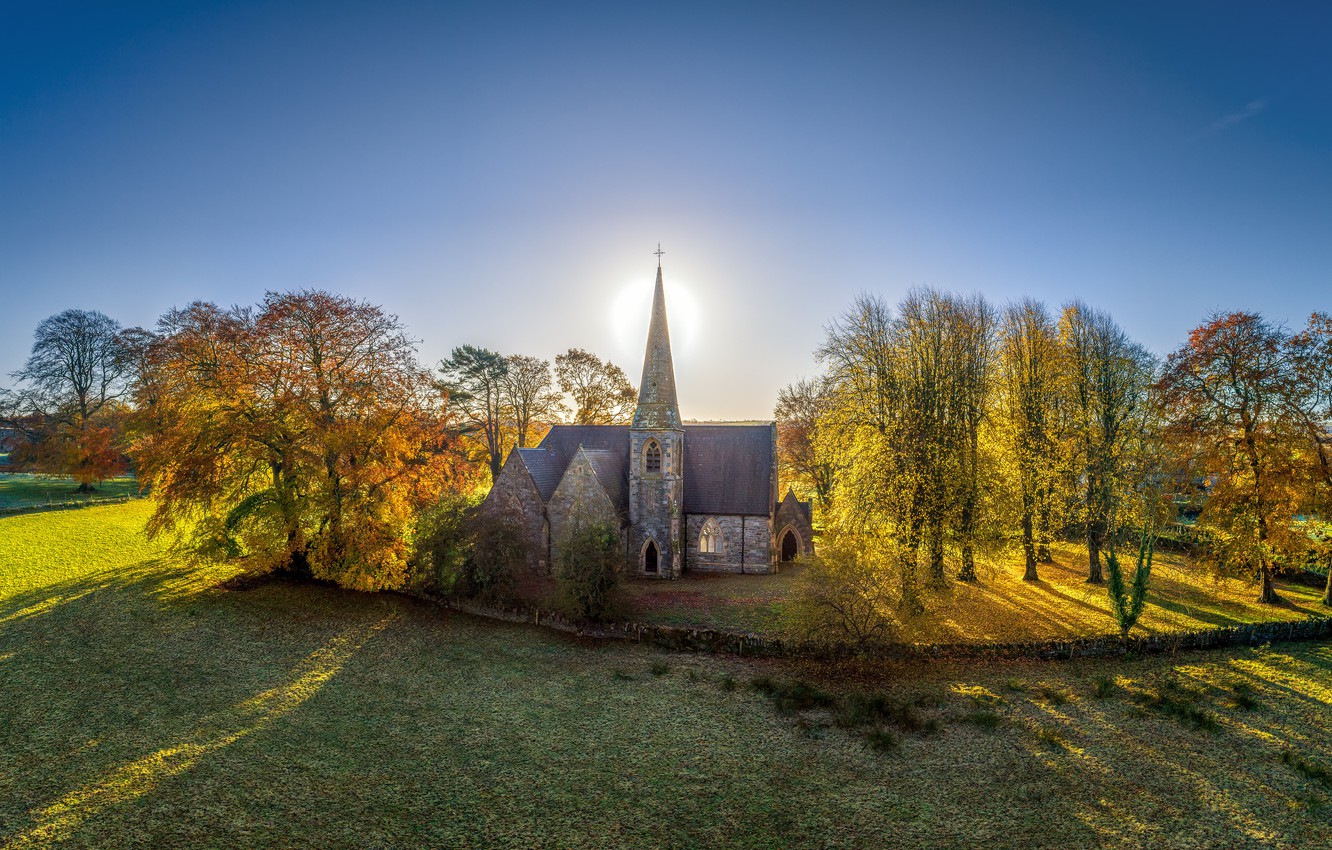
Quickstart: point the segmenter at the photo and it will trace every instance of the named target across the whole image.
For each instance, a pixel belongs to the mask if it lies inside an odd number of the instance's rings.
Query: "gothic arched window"
[[[662,453],[659,445],[655,440],[649,442],[644,451],[644,472],[651,474],[660,473],[662,470]]]
[[[715,519],[710,519],[704,524],[699,537],[699,552],[704,553],[719,553],[723,551],[723,541],[721,528]]]

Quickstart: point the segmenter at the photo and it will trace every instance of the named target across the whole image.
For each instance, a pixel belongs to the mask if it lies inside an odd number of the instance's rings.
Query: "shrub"
[[[521,527],[513,520],[501,514],[488,512],[473,512],[467,524],[470,553],[454,586],[454,592],[492,604],[511,601],[515,597],[517,569],[526,562],[527,548]]]
[[[1110,697],[1118,687],[1115,681],[1112,677],[1102,675],[1097,677],[1093,682],[1093,687],[1092,694],[1094,698],[1103,699]]]
[[[416,591],[431,594],[451,594],[463,574],[465,565],[471,554],[471,542],[468,532],[468,519],[476,504],[475,497],[448,493],[435,505],[422,512],[416,520],[412,541],[411,576],[410,586]]]
[[[830,537],[825,540],[819,556],[810,560],[796,587],[792,602],[783,612],[789,627],[797,637],[827,643],[849,643],[864,649],[891,641],[895,634],[895,625],[889,613],[893,602],[883,564],[861,551],[855,542]]]
[[[559,548],[559,570],[557,576],[558,597],[562,608],[573,617],[594,621],[609,619],[614,614],[615,594],[619,583],[621,564],[619,536],[609,525],[596,523],[576,523]]]

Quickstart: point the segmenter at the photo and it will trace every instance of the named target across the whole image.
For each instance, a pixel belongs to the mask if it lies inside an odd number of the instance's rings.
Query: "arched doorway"
[[[781,542],[781,562],[787,562],[793,561],[799,553],[799,542],[794,530],[788,528],[783,535]]]
[[[654,573],[658,572],[658,551],[654,541],[649,540],[644,547],[643,556],[643,561],[644,571],[648,573]]]

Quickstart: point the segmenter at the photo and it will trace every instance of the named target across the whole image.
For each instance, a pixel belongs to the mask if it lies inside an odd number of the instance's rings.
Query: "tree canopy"
[[[150,534],[175,532],[182,547],[200,557],[243,561],[251,570],[291,570],[359,589],[399,588],[406,579],[408,529],[418,506],[435,500],[447,484],[458,485],[440,396],[398,319],[369,304],[319,291],[269,293],[258,307],[223,308],[201,301],[165,314],[145,355],[145,369],[136,391],[133,453],[141,477],[151,483],[157,506],[148,526]]]

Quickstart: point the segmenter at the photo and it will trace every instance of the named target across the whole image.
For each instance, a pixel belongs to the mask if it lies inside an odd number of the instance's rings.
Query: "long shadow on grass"
[[[312,698],[372,636],[386,627],[396,615],[388,614],[373,622],[363,622],[342,630],[310,653],[275,684],[225,709],[205,714],[182,733],[169,736],[169,742],[154,751],[101,770],[56,799],[30,809],[21,830],[4,838],[3,850],[43,846],[66,839],[88,821],[110,807],[129,804],[152,791],[161,782],[195,768],[205,757],[268,727]],[[145,590],[137,585],[160,588],[164,582],[142,579],[111,591],[125,603],[123,591]],[[106,591],[104,586],[96,591],[75,592],[68,605],[85,604],[94,594]],[[12,783],[17,789],[24,786],[19,777],[0,776],[0,788]],[[71,646],[53,646],[43,645],[42,652],[68,652]],[[160,661],[142,666],[152,669],[169,668]],[[28,760],[49,769],[48,759]],[[38,746],[50,739],[45,735],[36,735]],[[110,729],[98,734],[112,734],[125,730]],[[0,810],[5,820],[19,820]],[[11,718],[21,725],[25,717]]]

